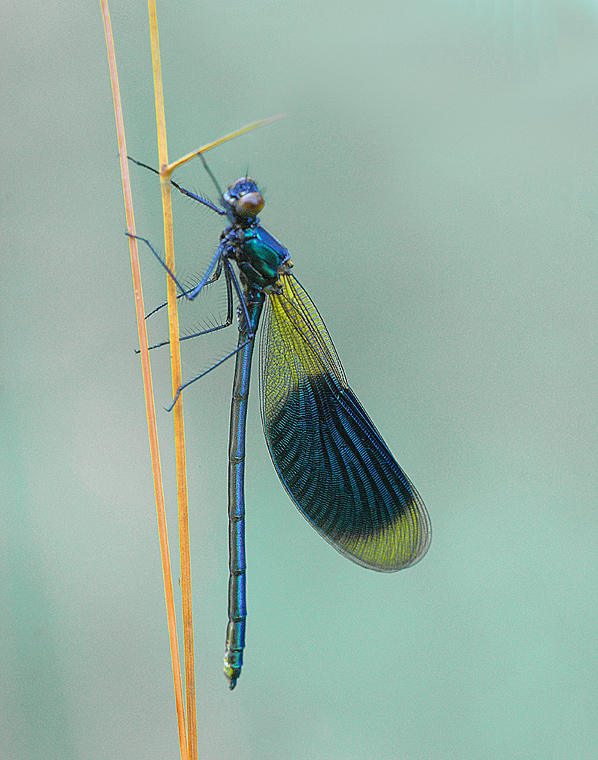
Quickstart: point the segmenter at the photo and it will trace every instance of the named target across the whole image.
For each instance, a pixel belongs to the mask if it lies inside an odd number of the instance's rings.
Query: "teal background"
[[[214,150],[208,159],[223,184],[249,171],[267,190],[262,222],[290,249],[297,275],[323,313],[352,386],[428,505],[434,532],[430,554],[415,568],[390,576],[369,573],[332,551],[291,506],[268,459],[254,392],[249,418],[248,504],[249,624],[245,669],[236,691],[230,694],[221,673],[226,611],[226,446],[232,365],[221,368],[185,394],[192,523],[198,710],[201,760],[504,760],[593,760],[598,757],[597,438],[598,4],[587,1],[437,2],[232,2],[223,3],[162,2],[159,11],[171,158],[253,120],[286,111],[288,118]],[[0,515],[0,757],[9,760],[176,758],[178,750],[153,495],[112,105],[99,4],[17,2],[3,7],[2,152],[2,491]],[[114,0],[112,10],[130,154],[157,163],[146,6]],[[176,244],[185,274],[200,274],[213,252],[221,225],[212,215],[181,202]],[[138,229],[160,245],[160,206],[153,180],[134,172]],[[159,412],[173,555],[177,545],[170,416]],[[148,308],[160,302],[165,285],[155,263],[142,251]],[[185,374],[218,357],[220,348],[193,347],[185,356]],[[170,401],[168,370],[161,356],[154,367],[158,408]],[[215,195],[198,163],[181,176],[196,190]]]

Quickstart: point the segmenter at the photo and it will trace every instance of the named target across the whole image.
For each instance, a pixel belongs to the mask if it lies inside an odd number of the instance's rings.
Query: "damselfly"
[[[320,535],[342,554],[365,568],[391,573],[410,566],[422,559],[430,544],[430,523],[423,501],[389,450],[349,385],[329,334],[314,303],[291,272],[290,253],[258,221],[265,201],[254,181],[244,176],[223,193],[201,154],[200,158],[219,192],[220,207],[172,182],[179,191],[228,219],[229,225],[221,234],[220,243],[203,277],[193,289],[186,291],[150,243],[142,238],[178,285],[182,296],[193,300],[205,286],[224,276],[228,295],[228,320],[197,335],[227,326],[232,322],[234,290],[238,299],[238,345],[209,369],[180,387],[174,402],[183,389],[229,358],[236,355],[230,422],[228,486],[229,514],[229,567],[228,618],[224,670],[232,690],[240,676],[245,643],[246,593],[244,526],[244,487],[245,433],[252,353],[261,316],[262,322],[259,363],[263,427],[273,464],[292,501]]]

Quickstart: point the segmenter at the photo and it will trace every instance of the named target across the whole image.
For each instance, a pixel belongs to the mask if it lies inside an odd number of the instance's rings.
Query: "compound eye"
[[[264,199],[260,192],[249,192],[240,197],[235,204],[235,210],[240,216],[249,217],[254,217],[258,215],[264,206]]]

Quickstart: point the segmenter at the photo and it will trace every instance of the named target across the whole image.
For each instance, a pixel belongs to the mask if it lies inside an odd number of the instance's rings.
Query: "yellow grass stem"
[[[129,236],[129,242],[142,368],[155,496],[167,615],[179,736],[182,760],[189,760],[185,731],[184,710],[174,600],[163,491],[155,413],[143,299],[136,238]],[[104,24],[114,105],[125,208],[127,229],[131,235],[135,235],[135,228],[122,109],[118,80],[113,38],[107,0],[100,0]]]
[[[173,410],[174,420],[175,449],[179,527],[179,537],[184,648],[185,690],[187,714],[187,743],[189,760],[196,760],[198,756],[196,708],[192,596],[187,479],[182,396],[179,396]],[[165,260],[171,272],[175,273],[170,176],[170,172],[163,172],[168,165],[168,158],[159,41],[155,0],[148,0],[154,86],[164,227]],[[182,384],[176,285],[172,278],[167,277],[167,294],[173,397]]]
[[[239,136],[259,127],[264,126],[285,117],[287,114],[280,114],[275,116],[253,122],[234,131],[185,155],[163,169],[164,174],[168,176],[168,180],[170,180],[170,176],[173,170],[177,168],[193,158],[223,143]]]

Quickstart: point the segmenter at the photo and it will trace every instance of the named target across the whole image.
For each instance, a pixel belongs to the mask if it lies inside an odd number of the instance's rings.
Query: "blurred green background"
[[[202,760],[557,760],[598,758],[597,441],[598,3],[548,0],[255,3],[227,3],[161,2],[159,15],[171,158],[255,119],[286,111],[288,118],[214,150],[208,159],[224,185],[247,171],[265,187],[267,202],[261,221],[290,249],[297,275],[323,313],[352,386],[428,505],[435,532],[428,557],[413,569],[391,576],[374,574],[346,561],[317,536],[288,500],[268,459],[254,393],[249,417],[248,506],[249,624],[245,671],[231,694],[221,673],[226,611],[226,446],[232,365],[221,368],[185,393],[192,523],[200,753]],[[2,489],[0,521],[0,757],[9,760],[176,759],[178,750],[153,495],[112,105],[99,5],[18,2],[3,7],[2,152]],[[113,0],[112,9],[129,151],[140,160],[157,164],[146,5]],[[182,201],[176,240],[185,274],[200,274],[212,255],[222,225],[207,212]],[[154,181],[136,172],[137,229],[160,245],[160,203]],[[177,545],[170,416],[159,411],[173,554]],[[143,250],[148,309],[163,298],[164,278]],[[199,345],[184,356],[186,377],[218,355]],[[155,379],[158,409],[170,402],[168,370],[160,356]],[[215,196],[198,163],[183,175],[188,186]]]

